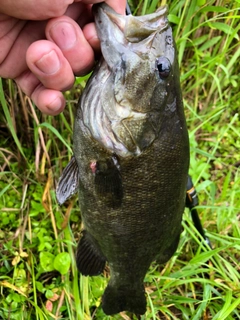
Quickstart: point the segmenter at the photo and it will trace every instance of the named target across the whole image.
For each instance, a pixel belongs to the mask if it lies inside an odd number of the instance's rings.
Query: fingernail
[[[76,32],[75,28],[69,23],[64,21],[63,22],[55,23],[57,24],[53,25],[49,31],[49,33],[52,39],[61,49],[66,50],[72,48],[76,42],[77,38]]]
[[[60,62],[57,53],[54,51],[56,50],[53,50],[43,56],[42,57],[42,58],[35,62],[36,67],[41,71],[44,73],[49,74],[49,75],[52,74],[56,73],[60,68]]]
[[[48,110],[50,110],[50,112],[56,114],[60,112],[64,106],[64,103],[61,98],[58,97],[54,100],[47,106]]]

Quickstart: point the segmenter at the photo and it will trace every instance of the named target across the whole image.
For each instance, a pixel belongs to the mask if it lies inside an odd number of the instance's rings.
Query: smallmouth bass
[[[110,280],[102,299],[102,306],[105,313],[110,315],[123,311],[128,311],[137,314],[144,314],[146,310],[146,301],[143,281],[151,262],[155,260],[159,263],[166,263],[176,251],[180,235],[182,215],[184,211],[189,162],[189,147],[188,136],[182,101],[176,50],[171,29],[167,20],[167,7],[162,7],[155,13],[139,17],[119,15],[104,3],[93,6],[97,32],[101,43],[102,57],[88,82],[80,99],[75,120],[74,133],[74,156],[63,172],[57,188],[57,198],[60,204],[64,203],[70,196],[78,190],[80,207],[84,228],[77,250],[76,259],[79,271],[84,275],[97,275],[102,272],[107,261],[110,268]]]

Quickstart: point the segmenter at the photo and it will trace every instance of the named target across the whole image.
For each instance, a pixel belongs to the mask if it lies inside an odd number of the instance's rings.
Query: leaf
[[[223,320],[225,319],[229,319],[230,314],[239,307],[240,301],[240,297],[235,300],[232,299],[232,293],[231,291],[227,291],[225,297],[224,297],[225,302],[221,310],[214,316],[213,320],[217,320],[219,319]]]
[[[9,288],[12,290],[16,291],[17,292],[25,297],[27,297],[25,293],[16,286],[12,284],[7,281],[3,280],[5,281],[0,281],[0,285],[4,287]]]
[[[206,1],[207,0],[197,0],[197,4],[198,6],[202,6],[205,5]]]
[[[219,252],[223,250],[223,248],[218,248],[205,252],[203,252],[197,255],[188,262],[190,265],[193,264],[202,264],[206,262],[213,256]]]
[[[209,49],[209,48],[214,47],[215,44],[219,43],[219,42],[222,37],[221,36],[217,36],[215,37],[214,37],[211,39],[205,42],[199,49],[201,51],[203,51]]]
[[[46,290],[45,289],[42,283],[38,281],[36,281],[35,284],[38,291],[42,293]]]
[[[47,300],[46,305],[46,309],[50,312],[52,312],[53,307],[53,303],[49,300]]]
[[[62,274],[62,275],[67,273],[70,267],[71,262],[69,253],[66,252],[62,252],[57,255],[54,260],[54,268]]]
[[[228,35],[231,35],[234,31],[232,27],[225,23],[219,22],[211,22],[209,23],[212,28],[215,29],[222,31]],[[238,38],[238,36],[236,35],[233,37]]]
[[[62,136],[57,129],[56,129],[49,123],[43,122],[45,123],[42,123],[38,126],[41,127],[45,127],[53,132],[54,135],[55,133],[55,135],[67,148],[70,152],[72,155],[72,150],[68,143],[66,143],[66,142],[63,138]]]
[[[200,191],[205,190],[214,183],[213,181],[209,180],[204,180],[203,182],[199,183],[198,182],[197,189],[199,193]]]
[[[41,252],[40,255],[40,264],[43,269],[45,272],[49,272],[53,270],[54,270],[54,267],[53,263],[54,259],[54,255],[48,252]]]
[[[29,216],[32,217],[36,216],[40,213],[44,213],[44,209],[43,205],[39,202],[32,200],[31,201],[31,210]]]
[[[174,24],[178,25],[180,21],[180,18],[173,14],[169,14],[168,17],[168,19],[170,23],[174,23]]]
[[[20,255],[20,257],[24,258],[28,257],[28,254],[25,252],[21,252]]]
[[[198,302],[198,300],[190,297],[186,297],[175,295],[170,295],[166,298],[168,298],[169,301],[170,299],[170,303],[173,302],[177,301],[179,303],[189,303]]]
[[[12,120],[8,107],[6,103],[5,97],[4,96],[2,83],[2,79],[0,77],[0,101],[1,103],[8,127],[17,146],[20,152],[25,159],[26,159],[26,157],[23,150],[21,146],[21,144],[16,134]]]
[[[47,299],[51,299],[54,295],[54,292],[52,290],[48,289],[47,288],[45,295]]]
[[[1,197],[6,193],[8,189],[10,189],[12,184],[13,184],[15,180],[11,181],[8,185],[7,183],[6,187],[3,188],[0,192],[0,197]]]
[[[12,261],[12,265],[15,266],[20,262],[20,257],[18,254],[17,257],[16,255]]]
[[[211,154],[205,151],[198,148],[196,148],[192,147],[191,150],[199,154],[212,160],[214,160],[217,158],[215,157]]]
[[[192,40],[195,46],[199,45],[206,42],[209,37],[208,33],[207,35],[206,33],[205,35],[198,37]]]
[[[220,6],[205,6],[207,7],[203,7],[199,12],[208,12],[206,13],[211,12],[218,12],[223,13],[228,11],[228,9]]]

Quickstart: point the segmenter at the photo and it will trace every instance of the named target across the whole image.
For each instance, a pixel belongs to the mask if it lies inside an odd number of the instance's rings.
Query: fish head
[[[170,73],[174,61],[175,49],[173,48],[172,33],[167,21],[167,6],[163,7],[155,13],[140,17],[135,17],[131,15],[125,16],[118,14],[105,4],[95,7],[95,19],[97,28],[97,32],[101,43],[101,48],[104,59],[107,64],[109,69],[113,76],[114,84],[113,86],[116,103],[123,107],[128,108],[137,112],[148,112],[151,108],[151,99],[156,86],[162,86],[164,91],[166,79],[161,79],[161,75],[157,67],[163,62],[163,68],[167,67]]]
[[[166,6],[162,7],[152,14],[136,17],[131,15],[125,16],[118,14],[105,3],[93,5],[97,33],[100,40],[103,59],[95,71],[91,80],[99,90],[95,95],[95,100],[99,107],[94,107],[95,116],[89,116],[90,107],[88,106],[87,99],[83,98],[82,107],[84,109],[85,123],[91,132],[93,137],[111,151],[121,156],[139,155],[159,136],[159,122],[163,112],[173,112],[176,108],[174,104],[175,95],[171,90],[175,80],[179,75],[175,73],[177,63],[175,47],[171,28],[168,23]]]

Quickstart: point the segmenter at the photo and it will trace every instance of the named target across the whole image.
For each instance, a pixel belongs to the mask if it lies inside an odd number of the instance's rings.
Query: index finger
[[[125,13],[126,5],[126,0],[106,0],[105,2],[111,7],[118,13],[120,14],[124,14]],[[83,0],[81,1],[87,4],[93,4],[98,3],[103,1],[101,0]]]
[[[1,1],[0,12],[5,14],[19,19],[34,20],[45,20],[54,17],[62,16],[65,12],[70,4],[74,2],[74,0],[54,0],[49,1],[33,0],[20,0],[16,1],[12,0],[13,1]],[[77,3],[80,0],[75,0]]]

